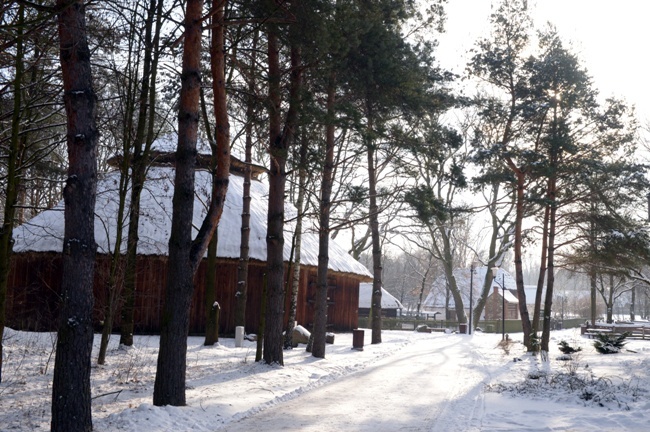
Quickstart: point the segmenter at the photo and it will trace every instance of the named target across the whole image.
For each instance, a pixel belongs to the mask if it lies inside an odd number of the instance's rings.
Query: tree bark
[[[140,199],[146,177],[150,148],[154,138],[154,126],[157,70],[159,55],[159,43],[161,27],[163,0],[157,0],[155,11],[156,26],[152,41],[145,52],[143,78],[149,77],[144,82],[141,90],[140,107],[136,137],[134,145],[131,172],[131,191],[129,211],[129,224],[127,234],[127,250],[125,258],[125,270],[123,294],[123,303],[121,311],[120,336],[120,344],[127,346],[133,346],[136,281],[138,235],[140,212]],[[151,0],[150,9],[150,15],[147,25],[153,21],[153,6],[155,0]],[[144,149],[140,132],[144,130],[145,122],[147,126],[146,136],[144,140]],[[147,73],[147,66],[149,57],[153,52],[150,73]],[[149,44],[150,38],[145,33],[145,42]],[[145,121],[147,113],[149,118]]]
[[[537,335],[539,328],[541,309],[542,294],[547,271],[549,226],[550,211],[550,207],[548,204],[545,208],[544,218],[542,228],[542,239],[540,263],[536,293],[532,326],[532,332]]]
[[[294,325],[296,320],[298,295],[300,286],[300,279],[301,265],[303,218],[305,210],[305,201],[307,174],[307,159],[308,141],[304,135],[304,130],[301,135],[300,158],[298,195],[296,203],[297,212],[296,227],[294,235],[294,241],[295,247],[293,261],[291,268],[292,273],[291,278],[291,294],[287,326],[284,345],[285,349],[289,349],[293,347],[293,335]]]
[[[212,157],[213,183],[211,205],[218,207],[217,221],[219,220],[225,200],[229,181],[230,155],[230,144],[229,123],[227,109],[227,98],[225,84],[225,52],[224,29],[224,11],[228,0],[212,0],[212,33],[210,53],[213,94],[216,125],[215,133],[216,141],[212,148]],[[218,304],[216,300],[216,268],[217,240],[213,230],[212,238],[209,244],[213,244],[212,252],[208,258],[212,268],[208,277],[212,279],[214,286],[211,293],[212,306],[207,321],[210,326],[211,334],[206,333],[206,345],[210,342],[215,343],[218,339],[218,329],[219,323],[214,321],[218,319]]]
[[[548,262],[547,269],[548,277],[544,308],[543,327],[541,342],[541,350],[549,353],[549,347],[552,305],[554,286],[554,265],[555,245],[556,223],[557,202],[556,204],[557,193],[556,178],[554,173],[549,180],[549,193],[548,197],[550,204],[548,238]],[[554,164],[554,169],[557,164]]]
[[[525,185],[525,173],[519,169],[514,171],[516,176],[517,184],[516,216],[515,223],[515,239],[514,244],[516,283],[518,296],[519,310],[521,318],[523,334],[523,342],[529,352],[531,350],[530,337],[532,332],[532,328],[527,307],[524,287],[523,272],[522,250],[523,246],[523,238],[522,229],[524,214],[524,207],[525,199],[524,195]]]
[[[58,16],[61,65],[64,90],[64,102],[67,118],[68,176],[64,190],[65,218],[62,289],[63,301],[59,321],[53,382],[51,431],[92,431],[90,380],[90,367],[93,338],[92,314],[93,306],[93,282],[96,246],[94,236],[94,214],[97,174],[96,149],[99,136],[95,122],[96,96],[93,89],[91,69],[91,56],[87,41],[84,1],[71,2],[64,0],[57,0],[57,6],[61,11]]]
[[[15,76],[13,86],[13,112],[11,126],[11,135],[6,170],[6,181],[3,222],[0,231],[0,383],[2,382],[3,358],[3,338],[6,320],[6,300],[13,242],[13,230],[15,222],[16,208],[20,186],[20,180],[18,174],[21,150],[20,127],[22,104],[22,86],[24,71],[24,56],[23,33],[25,21],[24,12],[24,6],[20,4],[18,14],[18,24],[16,30]]]
[[[445,227],[442,222],[438,222],[437,230],[442,242],[443,242],[442,249],[439,253],[442,258],[443,267],[450,292],[454,300],[454,309],[456,317],[459,323],[467,323],[467,318],[465,311],[463,299],[461,293],[454,275],[454,257],[452,247],[449,228]]]
[[[176,155],[176,169],[171,233],[169,243],[168,270],[161,329],[160,346],[153,397],[154,405],[185,405],[185,382],[187,343],[190,308],[194,286],[193,277],[203,257],[215,231],[222,213],[228,185],[230,161],[229,125],[227,119],[223,67],[219,65],[219,56],[223,55],[223,45],[219,45],[219,35],[223,30],[223,20],[216,17],[218,25],[213,26],[213,38],[211,52],[211,65],[215,97],[216,137],[216,146],[213,150],[213,155],[216,159],[216,170],[213,174],[212,194],[207,214],[193,242],[191,237],[194,199],[194,184],[199,115],[199,107],[201,80],[200,71],[202,16],[203,0],[188,0],[185,15],[185,28],[179,116],[179,137]],[[223,1],[213,0],[212,15],[218,17],[223,10]]]
[[[595,327],[597,319],[597,280],[596,269],[594,265],[590,265],[588,271],[590,286],[590,314],[591,324]],[[595,249],[597,240],[596,235],[596,228],[593,216],[590,223],[590,237],[589,239],[592,249]],[[591,203],[592,217],[596,212],[596,204],[592,199]]]
[[[236,301],[235,308],[235,326],[245,326],[246,322],[246,309],[248,285],[249,252],[250,230],[250,207],[251,199],[250,192],[252,176],[252,171],[250,165],[252,163],[253,129],[255,86],[255,75],[253,71],[255,67],[258,36],[258,31],[256,31],[253,37],[251,60],[248,81],[248,93],[246,113],[246,118],[248,122],[245,128],[246,132],[245,156],[245,160],[243,190],[242,221],[240,241],[240,256],[238,265]]]
[[[187,336],[189,325],[189,311],[193,289],[193,275],[197,263],[192,261],[192,229],[196,151],[199,116],[199,102],[201,81],[200,70],[202,0],[188,0],[185,15],[185,26],[178,125],[178,145],[176,153],[176,162],[171,233],[169,241],[169,249],[167,279],[161,325],[160,346],[154,387],[153,402],[155,406],[171,405],[180,406],[185,405],[185,387]]]
[[[268,217],[267,224],[267,295],[263,358],[266,363],[277,363],[283,365],[282,332],[283,328],[284,308],[283,276],[284,272],[283,254],[284,242],[284,199],[286,176],[285,168],[286,162],[286,149],[282,147],[281,114],[281,102],[280,85],[281,73],[279,61],[279,46],[277,30],[275,24],[268,24],[268,42],[269,120],[270,154]]]
[[[607,298],[605,299],[606,307],[607,307],[606,322],[609,324],[613,323],[613,303],[615,287],[614,286],[614,276],[610,274],[609,277],[609,290]]]
[[[209,244],[207,252],[205,296],[205,306],[206,326],[204,344],[206,346],[213,346],[219,339],[219,318],[220,306],[217,300],[217,294],[216,290],[217,282],[217,263],[218,231],[215,231]]]
[[[264,361],[268,364],[274,363],[283,364],[284,302],[285,298],[284,287],[284,200],[286,177],[285,167],[288,151],[293,141],[297,121],[301,82],[300,51],[296,46],[292,46],[291,53],[290,97],[284,128],[281,125],[281,101],[280,82],[282,73],[279,60],[279,38],[276,24],[268,24],[269,106],[270,165],[269,176],[269,194],[267,236],[267,291],[266,322],[264,338]]]
[[[336,87],[336,74],[333,70],[329,76],[327,92],[327,114],[325,159],[322,177],[320,206],[319,229],[319,248],[317,278],[317,282],[313,336],[312,355],[318,358],[325,358],[327,325],[328,293],[329,234],[331,202],[331,195],[333,183],[335,135],[335,117]]]
[[[503,246],[509,244],[511,235],[510,223],[505,224],[508,219],[507,215],[500,220],[497,215],[498,194],[500,187],[499,183],[492,184],[492,200],[490,204],[490,214],[492,222],[492,233],[490,241],[488,262],[486,264],[488,270],[483,281],[482,288],[473,311],[473,323],[479,323],[489,295],[491,294],[491,289],[493,285],[493,278],[490,274],[490,270],[494,267],[500,265],[507,250]],[[503,229],[502,235],[498,230]],[[497,248],[497,241],[499,244]]]
[[[377,344],[382,342],[381,334],[382,324],[381,297],[382,299],[382,275],[381,248],[378,215],[379,211],[377,203],[377,182],[375,164],[375,152],[373,140],[369,136],[366,137],[367,157],[369,181],[369,224],[371,229],[372,243],[373,279],[373,285],[371,299],[371,344]],[[372,135],[372,112],[368,108],[368,127],[367,134]]]

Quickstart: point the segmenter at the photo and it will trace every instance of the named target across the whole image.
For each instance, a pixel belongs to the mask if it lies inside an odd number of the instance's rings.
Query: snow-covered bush
[[[594,342],[594,346],[597,351],[602,354],[612,354],[619,353],[620,351],[626,343],[625,339],[630,334],[626,332],[619,335],[610,334],[598,333],[594,336],[596,340]]]
[[[534,352],[539,352],[541,347],[541,338],[535,333],[531,333],[529,337],[531,351]]]
[[[558,345],[561,352],[568,355],[581,351],[582,349],[581,347],[575,348],[569,345],[567,341],[561,340]]]

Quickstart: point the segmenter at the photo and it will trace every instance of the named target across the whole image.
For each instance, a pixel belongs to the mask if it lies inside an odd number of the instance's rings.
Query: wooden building
[[[403,307],[400,301],[383,288],[382,287],[381,307],[382,317],[396,317],[401,315]],[[370,315],[373,283],[361,283],[359,289],[359,307],[358,311],[359,317],[369,317]]]
[[[14,231],[15,243],[7,297],[7,325],[15,329],[54,330],[60,302],[62,269],[61,256],[64,222],[62,201],[58,206],[40,214]],[[167,159],[164,165],[150,168],[141,199],[136,291],[135,331],[139,333],[157,333],[159,329],[167,272],[167,245],[171,223],[174,167]],[[221,306],[220,327],[222,333],[233,333],[236,279],[240,248],[243,177],[234,171],[230,177],[229,188],[218,232],[217,300]],[[335,243],[330,241],[328,329],[342,331],[357,328],[358,318],[359,283],[372,279],[370,272]],[[94,294],[95,298],[94,320],[98,328],[103,320],[107,297],[107,279],[111,252],[115,243],[119,172],[110,172],[98,181],[95,228],[95,236],[98,247]],[[257,332],[261,308],[261,296],[266,266],[266,212],[269,187],[259,179],[251,183],[250,253],[246,329],[250,332]],[[298,298],[297,321],[308,328],[313,324],[316,272],[318,260],[318,235],[311,232],[303,232],[300,285]],[[205,329],[204,296],[206,263],[201,263],[195,278],[195,292],[191,308],[190,333],[201,334]],[[207,210],[211,179],[208,171],[196,170],[196,196],[194,208],[194,226],[198,227]],[[285,263],[290,261],[294,225],[290,222],[285,225]],[[164,154],[165,144],[173,144],[173,138],[166,137],[166,142],[158,143],[159,156]],[[297,211],[287,204],[284,217],[290,221]],[[114,326],[119,327],[119,312]],[[127,246],[123,240],[122,253]]]
[[[495,275],[486,266],[479,266],[472,268],[459,268],[454,270],[453,274],[462,299],[466,315],[469,315],[470,296],[474,306],[477,304],[487,278],[491,286],[481,320],[501,319],[501,300],[502,294],[496,294],[498,298],[492,299],[495,288],[501,290],[501,286],[505,283],[506,293],[506,303],[510,302],[510,306],[506,306],[506,319],[518,319],[518,314],[515,318],[513,314],[508,315],[508,309],[518,311],[515,305],[514,310],[512,304],[517,304],[516,287],[516,280],[504,269],[499,267]],[[455,303],[445,276],[441,275],[435,279],[429,292],[422,305],[423,312],[429,315],[435,313],[441,317],[450,320],[457,320],[455,309]]]
[[[503,317],[507,320],[518,320],[520,319],[518,298],[516,290],[507,289],[503,290],[500,286],[493,286],[493,290],[486,300],[485,313],[485,320],[501,320]]]

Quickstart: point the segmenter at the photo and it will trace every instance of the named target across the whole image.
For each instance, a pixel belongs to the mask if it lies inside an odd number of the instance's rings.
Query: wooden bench
[[[646,327],[635,327],[637,328],[632,328],[629,330],[624,330],[622,331],[627,331],[629,332],[628,337],[646,339],[647,336],[650,340],[650,328]]]
[[[618,336],[626,332],[628,338],[650,339],[650,327],[640,326],[636,327],[628,326],[617,326],[604,326],[588,327],[582,331],[582,336],[593,339],[598,334],[610,334]]]

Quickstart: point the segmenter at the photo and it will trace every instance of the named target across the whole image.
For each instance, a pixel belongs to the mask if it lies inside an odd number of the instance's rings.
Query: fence
[[[420,325],[426,325],[431,328],[446,329],[453,331],[457,331],[460,324],[456,321],[421,319],[417,319],[413,317],[402,317],[392,318],[382,317],[382,329],[387,330],[412,330],[416,328]],[[507,333],[513,333],[522,332],[521,320],[505,320],[505,329],[502,325],[502,320],[483,320],[478,323],[477,328],[486,333],[500,333],[504,331]],[[575,318],[552,322],[551,329],[554,330],[565,328],[577,328],[586,322],[586,318]],[[370,328],[370,319],[367,317],[359,317],[358,322],[359,328]],[[540,330],[542,326],[540,322]]]

